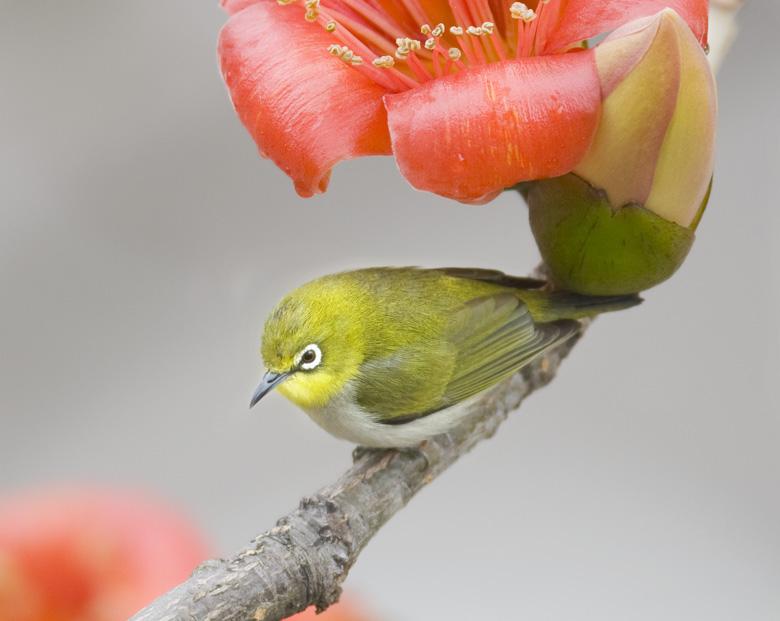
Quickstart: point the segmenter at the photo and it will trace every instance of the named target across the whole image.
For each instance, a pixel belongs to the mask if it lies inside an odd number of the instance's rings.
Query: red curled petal
[[[481,66],[430,82],[410,91],[385,97],[393,149],[401,171],[414,187],[466,202],[479,203],[492,199],[502,190],[522,181],[558,176],[570,172],[584,155],[594,135],[600,115],[600,88],[592,50],[563,55],[526,58]]]
[[[632,20],[652,15],[666,8],[674,9],[688,24],[703,47],[707,45],[708,17],[708,0],[551,0],[560,3],[557,24],[547,36],[544,45],[546,52],[550,53],[567,48],[571,45],[612,30]]]
[[[326,189],[331,168],[341,160],[366,155],[390,154],[390,146],[382,97],[386,91],[355,68],[328,54],[327,48],[335,39],[319,25],[306,22],[300,6],[279,6],[275,0],[260,0],[245,6],[231,17],[220,33],[218,49],[222,73],[238,116],[257,144],[262,155],[271,159],[293,179],[297,192],[307,197]],[[227,0],[224,4],[229,11],[247,0]]]

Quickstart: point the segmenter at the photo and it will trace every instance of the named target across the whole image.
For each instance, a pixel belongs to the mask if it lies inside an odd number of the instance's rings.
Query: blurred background
[[[468,207],[410,189],[389,158],[362,159],[337,166],[328,194],[302,201],[282,172],[259,156],[231,108],[217,69],[214,41],[225,17],[213,0],[39,2],[0,1],[0,496],[49,483],[78,482],[147,490],[181,508],[207,535],[219,554],[230,554],[348,466],[352,447],[328,436],[277,394],[250,413],[246,406],[262,370],[258,350],[263,319],[278,299],[291,288],[322,273],[368,265],[481,266],[526,274],[538,261],[521,199],[509,192],[487,207]],[[529,399],[498,433],[445,473],[381,531],[353,569],[346,586],[386,621],[493,619],[776,620],[780,611],[780,326],[780,212],[777,198],[780,157],[779,3],[753,0],[741,15],[741,33],[719,73],[720,111],[718,159],[714,193],[689,260],[671,281],[651,291],[640,308],[599,319],[567,361],[553,385]]]

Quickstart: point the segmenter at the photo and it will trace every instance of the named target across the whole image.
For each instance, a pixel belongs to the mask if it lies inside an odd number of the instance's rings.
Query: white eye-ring
[[[305,370],[310,370],[319,366],[322,360],[322,353],[318,345],[312,343],[308,345],[300,352],[296,358],[296,364],[300,365],[301,368]]]

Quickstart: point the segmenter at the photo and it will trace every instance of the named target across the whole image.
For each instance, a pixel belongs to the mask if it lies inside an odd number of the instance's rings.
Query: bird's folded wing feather
[[[374,413],[379,421],[391,424],[407,422],[456,404],[489,388],[511,375],[542,353],[575,334],[579,324],[575,321],[561,321],[545,324],[535,324],[526,306],[511,293],[499,293],[468,301],[455,310],[444,333],[435,339],[400,349],[390,356],[364,364],[356,384],[358,404],[367,412]]]
[[[440,273],[451,277],[484,282],[491,283],[510,288],[525,289],[538,289],[544,286],[547,282],[535,278],[507,275],[502,271],[477,268],[448,267],[450,268],[436,268],[429,271]]]

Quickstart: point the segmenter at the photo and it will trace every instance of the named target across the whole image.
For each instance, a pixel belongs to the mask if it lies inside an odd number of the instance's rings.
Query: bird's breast
[[[431,437],[445,433],[476,412],[474,405],[479,396],[406,423],[395,425],[390,425],[377,421],[375,415],[362,409],[356,400],[354,386],[348,386],[324,407],[314,408],[304,408],[306,412],[319,426],[336,437],[364,446],[380,448],[391,448],[412,447]]]

